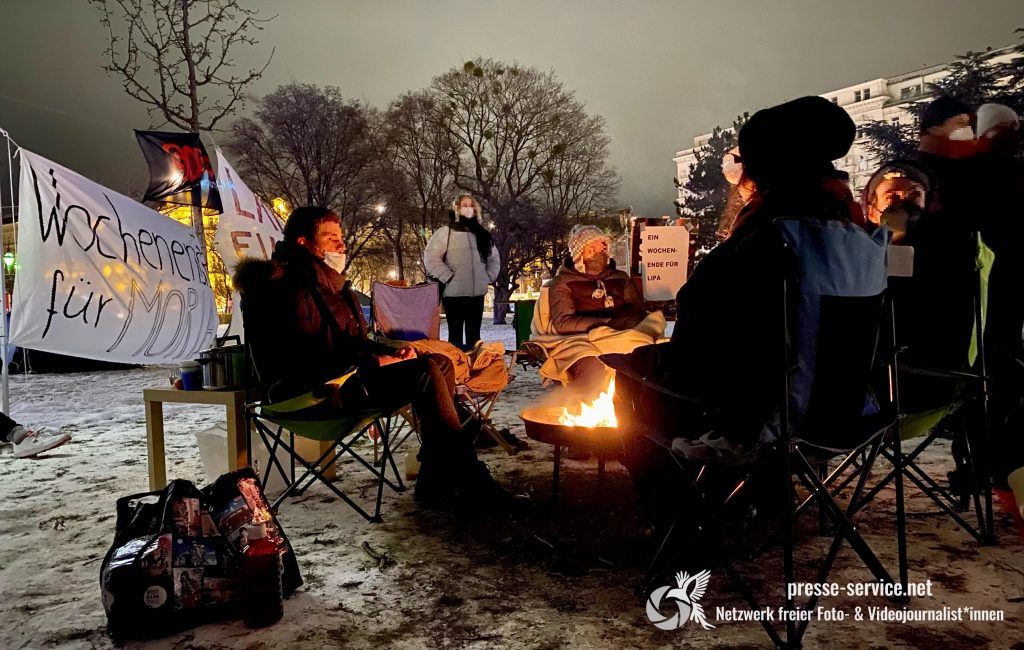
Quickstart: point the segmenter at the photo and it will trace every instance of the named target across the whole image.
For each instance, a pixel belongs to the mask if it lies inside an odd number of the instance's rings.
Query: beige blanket
[[[500,342],[482,342],[470,355],[448,342],[434,339],[424,339],[408,343],[420,354],[440,354],[449,358],[453,365],[456,384],[464,386],[473,392],[482,393],[489,393],[501,391],[509,382],[509,373],[504,358],[504,345]]]
[[[666,320],[660,310],[650,314],[634,328],[627,330],[616,330],[606,326],[600,326],[586,333],[574,335],[544,334],[536,333],[531,336],[530,342],[544,349],[547,358],[540,370],[541,376],[546,379],[559,382],[565,385],[569,382],[568,370],[572,365],[583,358],[610,353],[628,353],[641,346],[656,343],[663,336],[666,326]]]

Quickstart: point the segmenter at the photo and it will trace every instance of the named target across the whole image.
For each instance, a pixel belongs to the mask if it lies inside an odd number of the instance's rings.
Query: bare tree
[[[238,0],[88,0],[101,11],[100,23],[108,30],[107,64],[103,68],[110,74],[120,77],[125,92],[146,105],[153,127],[169,124],[186,131],[196,132],[213,129],[225,118],[235,113],[244,103],[246,89],[263,74],[273,56],[273,50],[264,65],[236,72],[235,57],[243,46],[256,46],[255,32],[261,31],[264,24],[273,19],[260,19],[258,10],[245,8]]]
[[[406,279],[406,262],[408,258],[420,259],[430,234],[447,221],[447,210],[454,193],[454,171],[457,155],[449,134],[440,118],[436,97],[427,90],[403,95],[392,101],[384,115],[380,131],[382,156],[381,167],[384,194],[388,197],[385,234],[393,248],[398,279]]]
[[[272,199],[281,196],[290,206],[317,205],[331,208],[341,217],[345,232],[349,263],[360,255],[384,226],[383,216],[375,209],[382,197],[377,183],[379,167],[373,130],[374,113],[360,102],[344,100],[338,88],[293,83],[282,86],[257,101],[253,119],[241,118],[233,124],[229,147],[239,160],[240,171],[262,196]]]
[[[535,230],[521,227],[524,222],[542,230],[558,224],[573,205],[614,192],[614,172],[607,173],[603,120],[589,117],[580,102],[551,73],[486,59],[475,59],[434,79],[431,88],[437,95],[444,124],[457,149],[458,157],[455,173],[455,187],[474,193],[495,224],[495,242],[503,260],[495,288],[494,323],[503,323],[509,307],[508,302],[525,257],[542,259],[545,247]],[[566,183],[576,184],[576,189],[566,189]]]

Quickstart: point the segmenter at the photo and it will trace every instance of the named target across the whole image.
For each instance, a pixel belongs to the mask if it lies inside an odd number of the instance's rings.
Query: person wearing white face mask
[[[489,285],[496,280],[500,269],[500,257],[490,232],[481,222],[481,205],[472,195],[462,194],[454,201],[450,224],[437,230],[430,239],[424,251],[424,266],[427,276],[441,284],[443,301],[448,325],[448,341],[463,349],[472,349],[479,340],[485,297]]]
[[[472,436],[463,426],[454,402],[455,377],[452,363],[442,355],[417,355],[411,347],[393,347],[367,337],[367,325],[350,282],[344,276],[344,239],[338,215],[324,207],[308,206],[295,209],[284,224],[284,239],[276,245],[271,261],[244,259],[237,268],[234,279],[241,295],[246,327],[246,343],[250,346],[264,397],[276,402],[312,391],[328,395],[331,399],[304,410],[297,418],[326,419],[375,410],[390,412],[410,403],[417,417],[422,443],[419,458],[422,464],[416,487],[416,500],[423,505],[442,505],[447,503],[487,512],[523,501],[500,487],[474,453]],[[356,369],[356,378],[333,388],[326,383]]]

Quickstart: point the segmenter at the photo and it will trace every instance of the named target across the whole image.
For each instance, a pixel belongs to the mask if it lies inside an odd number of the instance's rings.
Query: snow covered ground
[[[279,515],[299,558],[306,584],[286,605],[285,618],[272,628],[253,633],[237,622],[209,625],[139,646],[157,648],[422,647],[535,648],[590,647],[764,646],[766,638],[756,623],[721,622],[709,632],[692,626],[666,633],[653,627],[644,613],[644,597],[633,592],[653,545],[636,513],[634,493],[626,472],[612,461],[603,491],[597,491],[595,460],[565,460],[560,503],[550,502],[551,448],[532,441],[530,449],[512,458],[495,449],[481,454],[501,482],[533,496],[536,505],[528,515],[479,521],[416,508],[409,493],[386,493],[383,524],[370,525],[320,487],[284,504]],[[154,368],[86,374],[15,376],[11,383],[14,418],[29,426],[60,426],[74,435],[74,442],[39,460],[15,460],[6,447],[0,458],[0,648],[111,648],[97,586],[100,562],[113,537],[115,498],[148,490],[142,387],[167,385],[168,368]],[[1008,647],[1024,638],[1024,557],[1021,540],[1005,515],[999,514],[1000,546],[981,549],[944,517],[919,513],[911,518],[911,579],[934,581],[934,597],[914,600],[911,609],[971,606],[1005,611],[1006,621],[986,623],[885,623],[851,620],[854,608],[888,604],[879,598],[831,598],[821,604],[850,612],[846,622],[813,622],[807,637],[807,647]],[[219,407],[165,405],[168,475],[207,483],[193,434],[224,419]],[[524,436],[517,413],[546,394],[534,370],[520,369],[493,414],[498,424]],[[865,512],[859,528],[889,567],[895,558],[891,513],[892,491],[884,491],[880,502]],[[721,573],[714,570],[704,608],[742,606]],[[853,554],[844,549],[832,579],[842,584],[870,579]],[[763,587],[780,562],[771,554],[746,568]],[[354,468],[344,466],[340,486],[358,495],[371,486]],[[940,446],[924,460],[940,477],[948,466],[948,447]],[[511,326],[485,326],[485,338],[515,343]],[[821,550],[824,543],[810,524],[801,530],[800,545]],[[908,509],[918,513],[932,512],[930,504],[910,488]],[[817,560],[802,552],[797,569],[811,581]],[[390,559],[382,564],[371,559],[361,546],[365,543]]]

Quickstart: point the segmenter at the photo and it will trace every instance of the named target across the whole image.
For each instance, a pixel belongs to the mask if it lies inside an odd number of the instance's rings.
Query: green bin
[[[517,349],[521,349],[523,342],[529,340],[531,335],[531,327],[536,301],[536,299],[514,300],[515,310],[513,320],[513,324],[516,334],[516,343]]]

